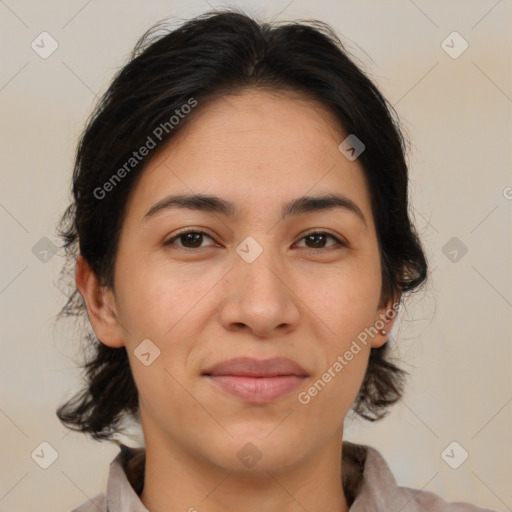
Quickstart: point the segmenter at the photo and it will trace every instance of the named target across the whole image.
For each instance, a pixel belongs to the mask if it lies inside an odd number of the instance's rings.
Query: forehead
[[[208,193],[228,199],[247,213],[271,209],[278,211],[282,204],[298,197],[338,192],[356,201],[367,217],[371,216],[369,193],[362,166],[356,161],[349,161],[337,148],[346,135],[336,118],[323,104],[296,94],[249,90],[211,101],[204,105],[199,104],[193,118],[153,158],[147,165],[132,197],[131,209],[141,218],[154,203],[172,193]]]
[[[252,89],[248,89],[198,105],[190,122],[171,143],[175,146],[187,139],[188,144],[204,143],[208,145],[209,151],[219,153],[225,159],[232,157],[262,161],[268,164],[270,159],[279,158],[277,152],[261,153],[260,148],[276,149],[281,145],[283,157],[290,157],[287,148],[303,149],[309,153],[327,151],[338,146],[344,136],[344,131],[332,112],[321,103],[296,92],[288,91],[271,91]]]

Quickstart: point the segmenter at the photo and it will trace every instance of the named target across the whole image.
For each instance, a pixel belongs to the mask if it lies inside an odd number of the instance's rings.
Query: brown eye
[[[306,248],[310,249],[314,252],[324,252],[331,249],[333,247],[339,246],[346,247],[346,244],[339,239],[333,235],[327,232],[313,232],[306,235],[300,240],[306,240]],[[336,243],[328,247],[325,247],[326,242],[329,238],[335,241]]]
[[[336,247],[346,247],[345,243],[335,236],[327,232],[311,232],[300,239],[306,242],[306,249],[315,252],[324,252]],[[213,241],[212,237],[201,231],[190,230],[179,233],[168,240],[164,242],[164,246],[176,246],[180,248],[193,250],[208,246],[202,246],[205,237]],[[328,239],[334,240],[335,244],[325,247]],[[174,243],[177,241],[181,242],[178,244]]]
[[[176,245],[181,248],[192,249],[201,248],[201,244],[204,240],[204,237],[211,239],[209,240],[213,240],[210,236],[203,232],[199,231],[191,231],[182,232],[174,236],[168,240],[164,244],[165,246]],[[177,240],[181,241],[181,245],[173,243]]]

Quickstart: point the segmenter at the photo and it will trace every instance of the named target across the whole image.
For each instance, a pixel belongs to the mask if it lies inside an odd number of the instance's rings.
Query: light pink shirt
[[[422,512],[426,511],[437,512],[494,512],[490,509],[481,508],[466,502],[447,502],[431,492],[412,489],[398,486],[387,464],[379,452],[371,447],[343,441],[342,471],[344,480],[348,478],[358,483],[359,489],[350,507],[350,512]],[[142,488],[141,482],[130,482],[122,460],[135,462],[139,474],[143,474],[145,460],[143,456],[144,448],[130,448],[123,445],[121,451],[111,463],[106,492],[98,495],[72,510],[71,512],[150,512],[142,503],[134,488]],[[131,479],[136,478],[130,473]]]

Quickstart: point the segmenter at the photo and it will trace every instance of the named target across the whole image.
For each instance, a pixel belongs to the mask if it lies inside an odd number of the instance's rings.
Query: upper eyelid
[[[214,240],[214,237],[201,229],[186,229],[184,230],[179,232],[169,237],[164,240],[164,244],[167,244],[173,241],[181,236],[191,233],[200,234],[205,235],[213,240]]]
[[[340,245],[348,245],[345,239],[332,233],[327,230],[319,228],[313,228],[312,231],[305,232],[299,239],[299,241],[303,240],[305,237],[316,234],[321,234],[326,235],[331,237]],[[201,229],[196,229],[192,228],[188,229],[187,228],[183,231],[181,231],[168,238],[164,241],[164,245],[170,244],[181,236],[191,233],[204,235],[215,241],[214,237]]]

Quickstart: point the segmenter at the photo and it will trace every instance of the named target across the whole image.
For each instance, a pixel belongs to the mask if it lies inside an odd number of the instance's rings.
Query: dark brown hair
[[[153,27],[138,41],[129,61],[117,74],[90,118],[78,145],[73,176],[72,201],[61,219],[60,230],[67,256],[64,274],[70,275],[79,251],[103,284],[112,288],[117,245],[128,197],[147,162],[146,158],[127,169],[126,163],[160,125],[158,144],[163,146],[194,117],[194,109],[175,125],[169,120],[192,99],[203,106],[211,99],[250,87],[277,91],[297,91],[323,104],[335,115],[344,131],[363,141],[365,149],[358,158],[364,170],[371,194],[372,211],[377,232],[382,270],[381,304],[419,288],[427,278],[427,261],[408,213],[408,171],[405,159],[406,145],[394,110],[372,82],[348,54],[344,46],[329,26],[319,21],[307,21],[271,24],[257,21],[236,10],[207,13],[188,21],[176,29],[162,33],[160,25]],[[109,348],[97,339],[88,322],[84,300],[74,286],[61,315],[79,315],[85,320],[82,340],[85,345],[84,388],[57,409],[58,418],[69,428],[91,434],[96,439],[111,439],[121,428],[122,420],[129,416],[138,420],[138,397],[125,348]],[[389,360],[387,343],[380,348],[372,348],[365,377],[353,407],[357,414],[372,421],[382,418],[390,405],[400,400],[405,372]],[[102,194],[108,181],[108,198]],[[112,181],[115,174],[123,179]]]

